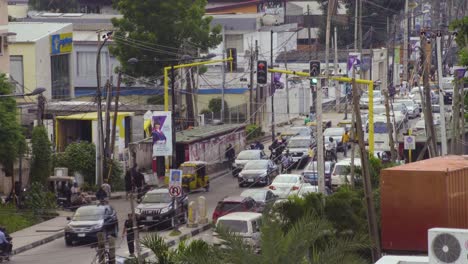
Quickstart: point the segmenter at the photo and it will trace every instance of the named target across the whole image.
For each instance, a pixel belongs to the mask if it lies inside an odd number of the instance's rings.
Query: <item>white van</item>
[[[218,218],[216,225],[217,228],[224,228],[228,230],[236,235],[243,237],[244,241],[257,248],[261,247],[260,246],[260,230],[261,220],[262,214],[258,213],[250,212],[234,212]],[[223,242],[217,238],[217,234],[214,232],[213,244],[220,244]]]
[[[331,179],[332,187],[335,187],[343,185],[351,182],[350,168],[351,164],[351,160],[350,158],[346,158],[346,159],[340,161],[336,163],[333,172],[331,176]],[[360,158],[355,158],[354,161],[354,166],[360,168],[361,166],[361,162]]]

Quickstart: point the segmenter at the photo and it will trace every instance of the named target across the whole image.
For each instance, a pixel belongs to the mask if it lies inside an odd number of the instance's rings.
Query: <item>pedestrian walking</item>
[[[348,130],[346,129],[344,134],[342,135],[342,139],[343,149],[344,157],[347,157],[347,153],[348,145],[350,139]]]
[[[110,199],[111,195],[111,187],[109,183],[108,184],[108,180],[107,178],[101,186],[102,188],[106,193],[107,197],[105,198]]]
[[[133,226],[133,221],[132,214],[128,214],[128,219],[125,220],[124,226],[122,234],[122,239],[126,238],[127,242],[127,244],[130,256],[134,256],[135,246],[135,238]]]
[[[95,197],[96,195],[96,200],[100,202],[105,202],[107,198],[107,194],[105,190],[101,186],[97,192],[96,191]]]
[[[311,120],[309,116],[305,116],[307,117],[304,119],[304,125],[308,126],[307,125],[308,123],[312,121]]]

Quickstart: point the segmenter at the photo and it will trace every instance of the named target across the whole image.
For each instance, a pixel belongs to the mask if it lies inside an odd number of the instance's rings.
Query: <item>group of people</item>
[[[145,179],[143,173],[141,173],[145,170],[142,168],[138,169],[138,166],[135,162],[131,169],[128,170],[125,175],[125,181],[126,199],[128,199],[129,194],[132,192],[137,192],[137,199],[140,199],[144,194],[144,189],[146,185]]]
[[[5,228],[0,226],[0,256],[8,256],[12,251],[12,247],[11,238],[8,233],[7,233]]]

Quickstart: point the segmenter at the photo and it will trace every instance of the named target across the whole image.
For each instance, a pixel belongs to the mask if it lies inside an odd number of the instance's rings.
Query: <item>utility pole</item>
[[[271,109],[271,123],[272,137],[272,141],[274,141],[275,137],[275,121],[274,102],[274,73],[271,73],[270,87]],[[270,62],[271,68],[274,68],[273,49],[273,30],[271,30],[270,41]]]
[[[110,157],[110,108],[112,96],[112,83],[111,85],[112,79],[111,81],[107,80],[106,85],[106,94],[107,92],[106,101],[105,123],[105,138],[104,158],[103,175],[107,175],[108,173],[108,161]]]
[[[195,118],[193,105],[193,99],[192,94],[193,94],[191,73],[192,69],[191,67],[186,69],[186,84],[187,82],[186,89],[186,95],[187,115],[187,126],[191,126],[193,127],[195,123],[194,120]]]
[[[439,96],[440,116],[441,116],[440,121],[441,140],[441,144],[442,156],[448,155],[447,146],[446,123],[445,117],[445,113],[444,96]],[[437,58],[438,74],[439,92],[440,90],[439,95],[442,95],[442,79],[443,75],[442,60],[441,36],[441,34],[439,31],[436,38],[437,52]]]
[[[221,110],[221,121],[224,121],[224,116],[225,106],[224,102],[225,94],[224,95],[225,91],[226,71],[226,63],[222,63],[223,67],[222,65],[222,87]],[[224,26],[223,28],[222,36],[223,42],[223,48],[222,55],[222,59],[225,60],[226,47],[225,28]]]
[[[196,86],[194,83],[194,90],[192,95],[194,103],[193,102],[194,108],[195,126],[199,126],[198,113],[199,115],[198,106],[198,95],[200,79],[200,66],[198,66],[196,67],[197,71],[197,75]],[[197,57],[201,56],[200,55],[200,48],[198,48],[197,51]],[[192,78],[195,83],[195,80],[192,73]]]
[[[287,112],[288,124],[290,124],[290,110],[289,87],[288,80],[288,76],[286,73],[286,81],[285,86],[287,98]],[[285,55],[285,69],[288,70],[287,61],[287,52],[286,47],[284,47]]]
[[[337,35],[337,28],[335,25],[334,30],[334,75],[337,76],[338,74],[338,54]],[[341,111],[340,106],[341,93],[340,91],[339,82],[337,81],[335,81],[335,91],[336,107],[336,111],[339,112]]]
[[[359,96],[355,96],[359,94],[357,86],[353,84],[353,104],[354,110],[356,117],[356,127],[361,157],[361,164],[364,187],[365,198],[366,204],[369,233],[373,244],[372,251],[372,262],[375,263],[379,259],[381,255],[381,251],[379,233],[378,229],[376,216],[371,183],[370,176],[369,159],[369,155],[365,148],[364,141],[364,133],[362,129],[362,121],[360,113],[359,104]]]
[[[356,137],[356,129],[355,118],[356,114],[354,110],[354,108],[352,108],[351,126],[351,130],[350,137],[352,141],[351,150],[351,164],[350,169],[351,181],[351,185],[354,190],[355,184],[355,163],[354,165],[355,157],[355,148],[356,142],[354,142]],[[351,94],[352,94],[351,98],[358,97],[359,97],[359,94],[355,94],[354,91],[358,91],[357,85],[355,80],[356,78],[355,65],[352,65],[352,89]],[[353,98],[352,103],[354,106],[354,100]]]
[[[404,17],[404,25],[403,54],[403,62],[402,60],[403,68],[403,79],[404,81],[408,81],[408,37],[409,34],[408,29],[409,11],[408,0],[405,0]]]
[[[308,26],[307,24],[308,30],[308,35],[309,55],[309,61],[313,60],[312,59],[312,53],[311,38],[311,34],[310,15],[310,7],[311,6],[307,5],[307,12]],[[310,88],[312,96],[311,101],[312,102],[311,107],[312,109],[316,109],[317,91],[314,89],[312,84],[310,84]],[[315,50],[316,58],[314,59],[318,59],[317,52],[318,52],[317,41],[316,41],[314,45],[315,46]]]
[[[121,81],[122,73],[119,71],[118,75],[115,99],[114,111],[112,128],[111,137],[111,145],[110,154],[112,158],[115,152],[115,144],[116,130],[118,114],[118,108],[120,92]],[[108,171],[107,179],[110,179],[112,169],[112,165]]]
[[[354,50],[357,51],[358,49],[358,14],[359,0],[355,0],[355,8],[354,25]]]
[[[255,108],[254,106],[254,122],[258,122],[258,124],[260,124],[262,123],[260,119],[261,115],[258,115],[259,105],[260,91],[258,83],[256,85]],[[254,60],[257,61],[258,59],[258,40],[255,40],[255,51]],[[259,117],[259,120],[257,120],[257,117]]]
[[[102,48],[101,41],[101,35],[98,31],[98,50],[96,62],[97,83],[96,98],[97,107],[98,127],[97,131],[98,137],[96,147],[96,185],[100,186],[102,183],[102,174],[103,164],[102,160],[103,146],[102,147],[103,141],[103,127],[102,112],[101,95],[102,97],[101,88],[101,71],[100,52]]]
[[[460,112],[459,106],[460,106],[459,100],[460,98],[459,94],[460,94],[459,84],[459,80],[457,76],[457,74],[455,74],[454,86],[452,106],[452,114],[453,118],[452,129],[452,135],[451,139],[452,147],[452,154],[458,155],[458,140],[459,136]]]
[[[389,97],[388,87],[387,87],[383,89],[382,89],[384,97],[385,102],[386,118],[387,126],[387,130],[389,138],[389,146],[391,154],[391,161],[394,162],[396,161],[396,155],[395,144],[393,136],[393,126],[390,118],[390,114]]]
[[[318,156],[317,161],[318,174],[319,184],[319,192],[325,193],[325,183],[324,152],[324,145],[323,130],[322,101],[322,95],[323,97],[322,88],[322,79],[320,78],[317,83],[317,98],[316,102],[317,132],[317,152]],[[329,61],[330,39],[330,32],[332,11],[334,7],[334,0],[330,0],[328,4],[327,17],[326,22],[325,57],[325,75],[325,80],[328,84],[329,78]]]
[[[255,53],[254,55],[253,47],[251,47],[250,50],[250,77],[249,96],[249,115],[248,115],[251,124],[254,124],[256,120],[253,117],[252,119],[252,114],[256,111],[253,106],[253,96],[254,76],[254,59]]]
[[[425,40],[424,34],[421,34],[421,44],[423,47],[423,79],[424,95],[423,100],[425,101],[425,105],[424,109],[425,111],[424,115],[426,130],[427,137],[430,137],[431,139],[430,149],[431,157],[435,157],[436,155],[437,146],[436,142],[437,142],[432,114],[431,99],[429,79],[429,75],[431,63],[431,55],[432,47],[430,42],[426,38]]]
[[[137,258],[137,263],[140,263],[142,259],[141,258],[141,251],[139,234],[139,230],[135,212],[134,199],[134,190],[135,190],[133,182],[133,176],[132,179],[132,190],[130,193],[130,208],[132,216],[132,227],[134,231],[135,238],[135,242]]]

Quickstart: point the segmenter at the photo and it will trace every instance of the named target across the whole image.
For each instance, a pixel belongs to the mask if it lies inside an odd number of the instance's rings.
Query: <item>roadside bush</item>
[[[47,180],[50,175],[52,162],[51,164],[51,144],[48,138],[46,130],[44,126],[37,126],[33,128],[32,137],[32,154],[31,167],[30,172],[31,182],[37,182],[45,184]]]
[[[9,204],[7,205],[0,205],[0,226],[5,227],[8,233],[12,233],[17,231],[29,227],[39,222],[31,213],[23,213],[22,211],[18,211],[13,204]]]
[[[217,113],[221,112],[222,106],[222,99],[219,97],[215,98],[213,98],[209,101],[208,108],[213,112]],[[229,108],[227,103],[228,102],[224,101],[224,109],[228,109]]]
[[[33,182],[30,187],[30,188],[26,193],[25,200],[25,204],[26,208],[30,210],[36,217],[43,219],[48,219],[56,216],[55,208],[57,208],[55,195],[51,192],[43,185],[37,182]]]
[[[93,143],[85,142],[76,142],[68,145],[66,149],[64,158],[66,166],[69,170],[69,174],[73,175],[74,172],[78,172],[83,175],[85,181],[89,183],[95,182],[95,154],[95,146]]]
[[[125,183],[123,177],[123,170],[121,164],[117,161],[113,160],[109,163],[112,169],[111,174],[109,181],[110,186],[111,184],[112,191],[124,191],[125,189]]]
[[[246,136],[248,141],[249,140],[254,139],[261,136],[262,135],[262,131],[261,127],[255,124],[249,124],[250,125],[247,125],[245,130],[246,132]]]
[[[98,192],[96,191],[100,188],[97,185],[88,183],[89,182],[85,182],[80,186],[81,190],[81,191],[86,192]]]

